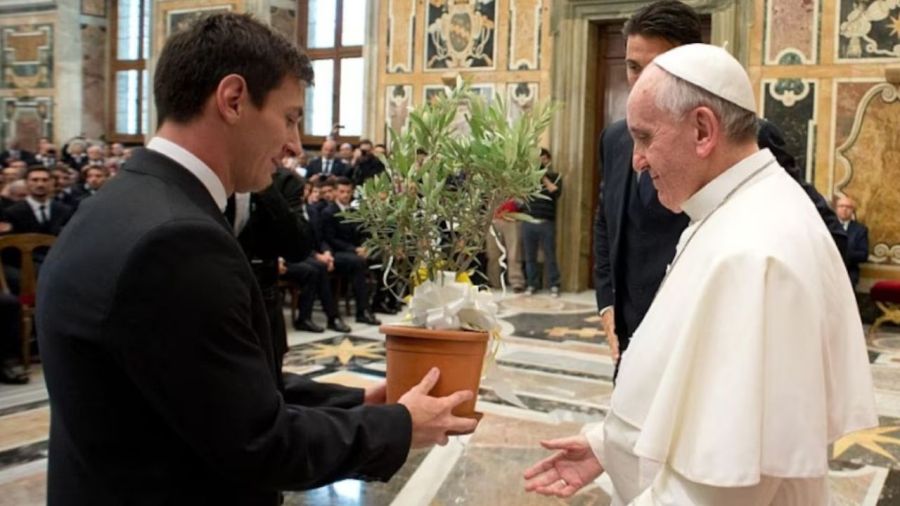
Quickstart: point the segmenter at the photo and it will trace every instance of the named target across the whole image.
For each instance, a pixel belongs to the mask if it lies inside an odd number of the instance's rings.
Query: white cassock
[[[586,432],[593,449],[607,470],[617,493],[613,504],[656,505],[827,505],[828,444],[848,433],[878,425],[863,330],[850,282],[839,253],[810,200],[765,149],[739,162],[693,195],[682,207],[692,221],[681,237],[671,269],[625,354],[606,421]]]

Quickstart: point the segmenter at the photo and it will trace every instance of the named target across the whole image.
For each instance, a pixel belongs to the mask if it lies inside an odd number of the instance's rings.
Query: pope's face
[[[657,107],[655,90],[661,85],[662,70],[652,65],[637,82],[629,96],[627,108],[627,122],[634,141],[632,165],[637,172],[648,172],[662,205],[673,212],[681,212],[681,205],[703,185],[696,178],[697,172],[695,164],[698,160],[693,150],[694,144],[691,137],[693,130],[686,120],[674,118],[671,114]]]

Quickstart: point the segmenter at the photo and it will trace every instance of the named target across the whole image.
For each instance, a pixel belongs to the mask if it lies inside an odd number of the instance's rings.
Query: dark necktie
[[[42,203],[39,207],[40,220],[41,224],[47,224],[48,222],[48,218],[46,212],[46,205]]]
[[[331,173],[331,160],[325,160],[325,166],[324,173],[327,175]]]

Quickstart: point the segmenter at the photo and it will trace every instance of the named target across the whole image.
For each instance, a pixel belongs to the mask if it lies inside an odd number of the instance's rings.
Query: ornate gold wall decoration
[[[840,5],[838,35],[837,41],[839,61],[877,60],[896,59],[900,58],[900,11],[900,3],[895,0],[838,0]]]
[[[408,73],[413,71],[413,58],[415,43],[414,35],[415,31],[416,9],[416,2],[409,0],[388,0],[388,6],[387,69],[387,73]]]
[[[3,27],[0,33],[0,44],[2,44],[2,55],[0,55],[0,87],[5,88],[30,89],[37,88],[53,88],[53,24],[35,24]]]
[[[523,114],[531,110],[538,100],[539,85],[536,83],[511,83],[507,85],[507,97],[509,108],[508,113],[511,121],[513,121]]]
[[[496,4],[494,0],[430,0],[427,6],[427,38],[425,64],[426,70],[454,68],[471,68],[490,69],[495,67],[495,32]]]
[[[878,263],[888,262],[900,265],[900,134],[900,87],[886,83],[874,87],[864,96],[859,106],[851,134],[845,143],[837,149],[837,159],[844,171],[844,176],[836,186],[838,192],[851,196],[858,201],[857,218],[868,226],[871,249],[870,261]]]
[[[541,12],[543,4],[541,0],[510,0],[509,41],[509,48],[508,69],[513,70],[534,70],[540,68],[540,52]]]

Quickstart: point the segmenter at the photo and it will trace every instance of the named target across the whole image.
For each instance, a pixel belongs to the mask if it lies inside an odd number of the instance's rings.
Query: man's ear
[[[718,143],[719,135],[721,131],[721,125],[719,120],[711,109],[704,106],[699,106],[691,112],[691,118],[695,132],[695,147],[697,156],[701,158],[707,158]]]
[[[242,76],[235,74],[226,75],[220,82],[215,92],[215,104],[218,112],[225,122],[229,124],[236,123],[245,109],[247,100],[249,96],[246,82]]]

